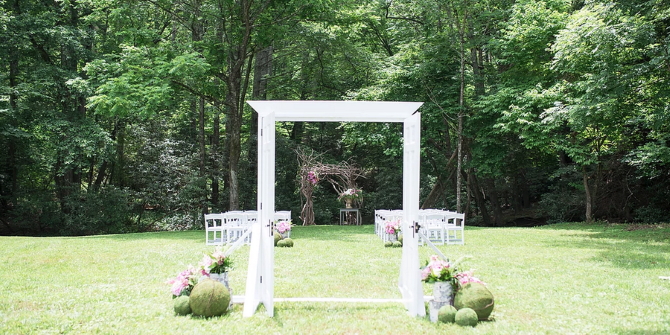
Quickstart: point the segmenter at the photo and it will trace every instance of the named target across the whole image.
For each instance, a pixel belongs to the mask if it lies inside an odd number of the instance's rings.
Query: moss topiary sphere
[[[279,241],[282,240],[282,236],[278,232],[274,232],[274,246],[277,246]]]
[[[494,307],[494,299],[491,293],[484,284],[472,282],[474,283],[469,283],[460,288],[456,294],[454,300],[454,306],[459,310],[463,308],[472,308],[477,314],[479,320],[487,320],[489,317]]]
[[[403,234],[398,234],[398,237],[397,239],[402,245],[403,241]]]
[[[218,316],[224,314],[227,310],[229,306],[231,297],[228,289],[221,283],[217,281],[209,279],[205,279],[196,284],[191,293],[189,300],[189,304],[193,314],[206,317]]]
[[[391,247],[393,246],[393,242],[392,241],[388,241],[384,243],[384,246],[387,247]]]
[[[444,323],[453,323],[455,322],[455,318],[457,311],[455,307],[451,305],[446,305],[441,307],[438,311],[438,321]]]
[[[192,313],[191,306],[190,308],[189,301],[189,296],[180,296],[174,299],[174,310],[177,315],[187,315]]]
[[[469,308],[464,308],[458,310],[455,316],[455,323],[461,326],[469,326],[473,327],[477,325],[478,321],[477,313],[473,309]]]
[[[402,243],[399,241],[394,241],[393,243],[393,247],[402,247]]]
[[[281,239],[283,240],[278,241],[276,245],[278,247],[287,247],[287,245],[285,239]]]
[[[294,245],[294,243],[292,239],[290,238],[286,238],[284,239],[283,240],[286,248],[287,247],[293,247]]]

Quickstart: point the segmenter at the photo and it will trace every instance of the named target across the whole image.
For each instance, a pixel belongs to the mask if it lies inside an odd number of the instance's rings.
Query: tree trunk
[[[585,190],[586,204],[586,222],[593,222],[593,214],[592,205],[593,203],[592,196],[590,188],[588,181],[588,177],[585,166],[582,166],[583,184]]]
[[[220,110],[217,106],[215,109],[215,114],[213,120],[213,130],[212,147],[210,157],[212,161],[211,184],[211,204],[213,208],[220,208],[219,197],[220,190],[219,187],[219,180],[221,163],[220,160],[222,156],[220,152]]]
[[[480,211],[482,219],[483,226],[490,226],[491,224],[490,218],[483,194],[482,193],[477,178],[471,168],[468,172],[468,184],[469,190],[474,196],[477,207]]]
[[[198,103],[198,134],[199,156],[199,164],[200,176],[206,176],[206,166],[205,168],[206,160],[205,132],[205,101],[204,96],[199,96]]]
[[[494,226],[502,226],[503,224],[502,216],[502,212],[496,187],[495,182],[492,178],[487,178],[485,182],[488,190],[489,199],[491,203],[493,214],[493,220]]]

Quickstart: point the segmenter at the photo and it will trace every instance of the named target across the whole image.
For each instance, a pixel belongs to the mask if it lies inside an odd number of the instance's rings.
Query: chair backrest
[[[245,211],[246,220],[244,224],[249,225],[258,221],[258,212],[256,211]]]
[[[464,225],[464,213],[447,213],[445,217],[446,224],[449,226],[463,227]]]
[[[291,220],[291,211],[276,211],[274,215],[275,222],[276,221],[287,221]]]
[[[247,222],[246,221],[247,215],[242,212],[226,212],[224,214],[226,221],[226,225],[238,226],[243,225]]]
[[[225,218],[224,214],[220,213],[218,214],[204,214],[205,226],[207,228],[222,227],[225,223]]]
[[[436,226],[443,225],[445,222],[445,214],[438,212],[431,212],[429,213],[424,215],[423,220],[424,224],[428,225],[429,226]]]

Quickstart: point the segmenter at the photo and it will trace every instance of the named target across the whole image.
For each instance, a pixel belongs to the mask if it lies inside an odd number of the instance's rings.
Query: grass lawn
[[[242,318],[242,306],[237,304],[229,314],[211,319],[175,316],[167,279],[200,260],[203,252],[214,250],[204,245],[204,231],[152,233],[79,237],[0,237],[3,253],[0,269],[0,280],[3,284],[0,307],[0,334],[66,333],[131,334],[202,334],[215,333],[240,334],[670,334],[670,280],[661,280],[658,276],[670,276],[670,225],[628,231],[626,225],[586,224],[558,224],[536,228],[467,228],[465,246],[439,246],[448,257],[472,256],[464,265],[485,281],[497,300],[492,321],[482,322],[475,328],[462,328],[456,325],[432,324],[428,320],[408,316],[401,304],[331,303],[282,302],[275,304],[275,318],[267,318],[262,309],[252,318]],[[401,298],[397,286],[401,249],[384,247],[373,231],[374,226],[294,227],[295,248],[276,248],[275,297]],[[231,285],[235,295],[243,294],[248,261],[248,246],[234,253],[235,268],[231,274]],[[433,253],[428,247],[420,247],[421,262]],[[431,295],[431,285],[424,284],[424,294]]]

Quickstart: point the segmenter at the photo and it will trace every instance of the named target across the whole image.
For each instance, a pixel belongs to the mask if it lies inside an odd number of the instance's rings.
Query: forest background
[[[256,116],[245,100],[363,100],[422,101],[421,207],[465,211],[469,224],[490,226],[531,225],[563,221],[668,222],[670,215],[670,2],[659,0],[578,1],[484,0],[145,0],[0,0],[0,195],[0,234],[77,235],[202,228],[202,213],[256,208]],[[323,123],[277,122],[276,209],[292,211],[297,224],[301,206],[296,149],[315,150],[326,163],[350,162],[361,167],[365,177],[357,181],[364,191],[363,214],[368,216],[376,209],[402,207],[402,125],[389,123]],[[336,222],[339,208],[336,191],[324,182],[315,189],[315,218],[320,225]]]

